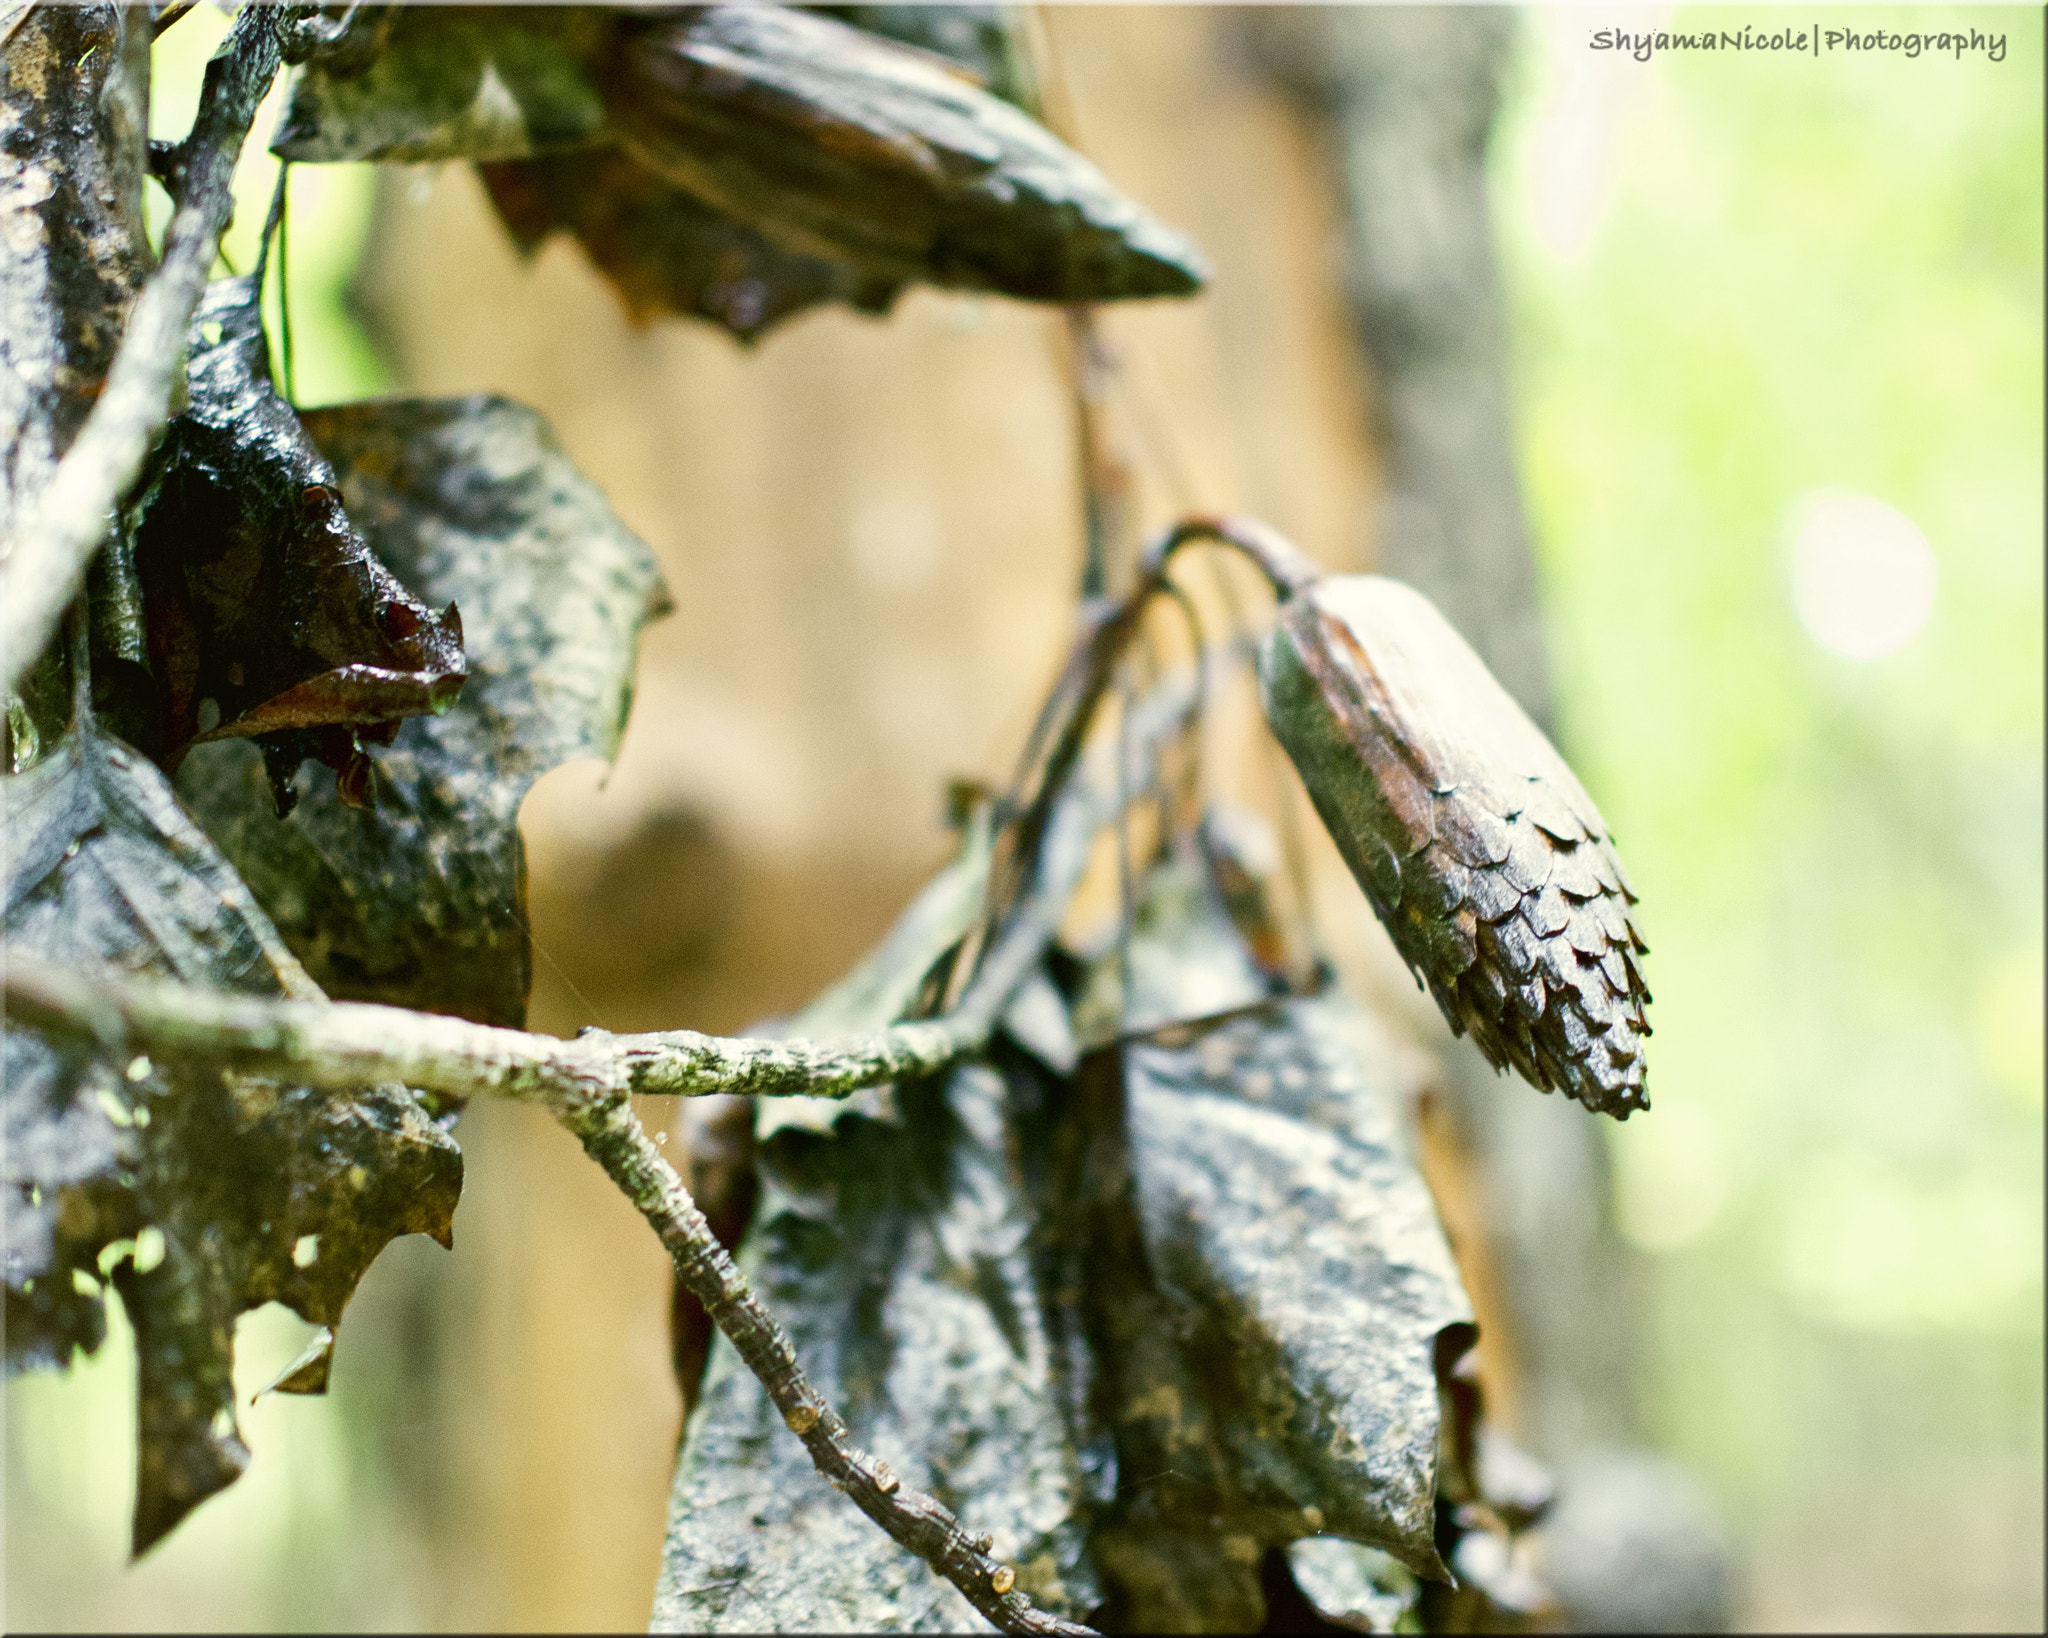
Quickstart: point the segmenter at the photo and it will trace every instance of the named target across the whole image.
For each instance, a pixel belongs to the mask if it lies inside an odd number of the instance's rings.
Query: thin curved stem
[[[1060,732],[1046,756],[1036,795],[1017,819],[1010,856],[1017,874],[1009,891],[1025,892],[1053,801],[1063,789],[1087,739],[1104,694],[1153,597],[1167,588],[1167,569],[1174,554],[1189,543],[1208,542],[1232,547],[1251,559],[1283,600],[1311,586],[1324,572],[1275,529],[1247,516],[1187,518],[1153,539],[1142,555],[1135,583],[1120,600],[1089,615],[1058,686],[1072,698]]]

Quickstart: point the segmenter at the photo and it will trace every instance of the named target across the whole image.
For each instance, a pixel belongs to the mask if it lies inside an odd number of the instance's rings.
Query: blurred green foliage
[[[375,185],[373,168],[366,165],[295,166],[289,184],[286,257],[291,291],[290,313],[298,403],[318,405],[363,398],[391,390],[387,375],[348,304],[348,287],[368,238]],[[204,65],[231,27],[231,18],[213,6],[199,6],[165,34],[154,48],[152,63],[151,136],[165,141],[183,138],[195,113]],[[288,80],[282,75],[259,110],[235,178],[235,212],[221,247],[228,267],[246,273],[255,262],[280,163],[267,152],[271,131],[282,110]],[[265,314],[280,375],[283,320],[277,275],[273,271],[266,287]],[[159,238],[169,213],[168,197],[153,184],[147,188],[146,205],[151,234]]]
[[[1829,1505],[1939,1594],[1941,1513],[1994,1508],[1982,1474],[2015,1474],[2039,1521],[2043,1214],[2043,490],[2042,13],[2016,9],[1857,10],[1856,27],[1979,29],[2008,36],[2007,59],[1591,54],[1586,13],[1535,13],[1526,65],[1495,153],[1523,473],[1543,570],[1563,738],[1613,823],[1645,901],[1654,991],[1653,1112],[1612,1132],[1623,1229],[1655,1259],[1658,1313],[1649,1399],[1662,1436],[1716,1484],[1732,1515],[1758,1536]],[[1904,511],[1931,542],[1940,576],[1931,620],[1902,650],[1866,664],[1835,657],[1803,630],[1792,601],[1790,525],[1802,496],[1829,489],[1863,492]],[[1811,1607],[1909,1624],[1974,1605],[1915,1604],[1875,1586],[1816,1591]],[[1633,27],[1723,28],[1837,21],[1836,14],[1703,8]],[[1872,1523],[1869,1480],[1891,1485],[1918,1532]],[[2038,1521],[2012,1586],[2040,1620]],[[1782,1620],[1808,1606],[1763,1597]]]

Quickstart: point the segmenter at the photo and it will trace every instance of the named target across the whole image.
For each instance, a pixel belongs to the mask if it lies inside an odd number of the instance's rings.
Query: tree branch
[[[885,1462],[853,1446],[848,1429],[803,1372],[785,1332],[768,1313],[630,1107],[633,1092],[846,1095],[862,1086],[936,1071],[985,1045],[1012,994],[1044,954],[1086,863],[1098,814],[1087,794],[1068,793],[1047,836],[1044,865],[952,1012],[935,1020],[895,1025],[863,1040],[836,1046],[798,1040],[726,1039],[685,1031],[619,1036],[592,1031],[570,1041],[385,1006],[265,1000],[180,985],[79,976],[9,950],[0,989],[12,1021],[115,1057],[141,1051],[341,1090],[390,1079],[452,1096],[494,1095],[542,1103],[575,1136],[655,1229],[684,1283],[728,1338],[824,1475],[901,1546],[924,1559],[1002,1631],[1053,1638],[1092,1631],[1036,1608],[1015,1586],[1015,1571],[989,1557],[990,1537],[969,1535],[937,1499],[904,1487]]]
[[[10,690],[45,647],[168,417],[190,323],[233,208],[232,176],[255,113],[275,76],[280,60],[277,6],[245,4],[222,51],[208,65],[197,116],[180,153],[178,170],[185,180],[166,236],[161,266],[135,301],[123,339],[90,415],[17,528],[0,563],[0,681]]]
[[[542,1104],[562,1119],[631,1094],[845,1097],[874,1084],[935,1072],[985,1045],[1006,1003],[1048,946],[1085,861],[1095,816],[1079,801],[1069,805],[1061,836],[1048,838],[1048,869],[1016,910],[954,1009],[940,1019],[894,1024],[868,1037],[841,1043],[789,1039],[716,1037],[688,1030],[619,1035],[592,1030],[570,1040],[371,1003],[276,1000],[160,981],[123,980],[64,971],[22,951],[9,950],[1,988],[9,1018],[52,1036],[117,1055],[150,1054],[169,1061],[197,1061],[337,1091],[391,1080],[451,1099],[492,1096]]]
[[[1015,1571],[990,1557],[991,1538],[966,1534],[956,1516],[930,1495],[903,1486],[886,1462],[853,1445],[845,1422],[823,1399],[798,1362],[788,1336],[760,1302],[671,1167],[647,1135],[626,1101],[621,1097],[606,1109],[588,1108],[563,1119],[587,1151],[633,1200],[670,1252],[680,1281],[694,1294],[758,1380],[790,1429],[802,1440],[818,1471],[902,1547],[927,1562],[996,1627],[1011,1634],[1086,1636],[1093,1630],[1038,1609],[1015,1586]]]

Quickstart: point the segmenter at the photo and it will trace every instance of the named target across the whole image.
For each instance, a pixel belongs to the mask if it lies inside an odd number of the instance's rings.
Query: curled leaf
[[[1597,807],[1557,752],[1426,599],[1397,581],[1365,575],[1317,580],[1290,595],[1260,652],[1260,678],[1268,720],[1298,769],[1316,808],[1407,964],[1425,981],[1454,1032],[1469,1033],[1496,1069],[1511,1065],[1542,1090],[1561,1088],[1590,1108],[1622,1117],[1649,1104],[1644,1087],[1645,989],[1638,963],[1647,950],[1633,920],[1634,895]]]
[[[117,1285],[134,1329],[139,1363],[139,1442],[133,1548],[142,1553],[199,1502],[236,1478],[249,1458],[235,1430],[232,1378],[233,1323],[240,1312],[275,1299],[331,1330],[370,1260],[396,1234],[424,1231],[446,1243],[462,1174],[457,1147],[402,1086],[372,1087],[344,1096],[153,1064],[143,1056],[111,1064],[58,1049],[28,1029],[11,1026],[3,1038],[7,1366],[68,1364],[73,1348],[96,1349],[104,1335],[103,1281]],[[0,781],[11,853],[4,912],[7,943],[71,967],[105,966],[242,992],[317,1000],[321,996],[258,906],[146,758],[83,723],[34,768]],[[303,1392],[325,1385],[322,1373],[293,1384]]]
[[[497,213],[521,248],[530,252],[556,230],[571,232],[614,287],[636,323],[667,313],[695,316],[720,325],[742,341],[753,341],[779,322],[816,305],[836,301],[873,314],[887,311],[902,288],[900,283],[865,273],[853,266],[788,250],[674,185],[620,149],[608,149],[478,166]]]
[[[233,737],[261,741],[280,814],[293,805],[292,777],[303,757],[316,756],[336,769],[344,797],[361,803],[369,770],[364,745],[389,743],[403,717],[445,711],[465,680],[461,619],[452,603],[440,614],[413,597],[373,553],[343,507],[335,472],[273,387],[254,276],[211,285],[193,320],[189,345],[189,403],[168,427],[160,481],[142,512],[135,552],[161,709],[156,739],[159,759],[173,770],[190,744]],[[220,720],[203,728],[201,707],[211,700]]]
[[[0,350],[0,539],[11,539],[90,412],[121,338],[128,310],[150,269],[141,202],[148,105],[150,30],[146,16],[113,4],[6,6],[0,26],[5,58],[0,58],[0,221]]]
[[[416,721],[374,760],[374,809],[346,810],[329,791],[311,792],[288,825],[270,820],[254,756],[241,746],[202,746],[180,770],[180,792],[329,992],[514,1025],[522,1022],[532,969],[517,811],[529,787],[546,770],[577,757],[611,755],[625,724],[640,628],[669,606],[655,561],[531,409],[482,395],[453,400],[384,402],[308,411],[303,420],[378,556],[435,601],[460,602],[472,676],[454,710]]]
[[[941,61],[823,17],[770,5],[721,5],[630,30],[621,44],[610,93],[612,125],[635,156],[673,182],[793,252],[852,264],[870,276],[1065,302],[1192,294],[1205,274],[1193,246],[1113,189],[1095,168],[1009,104],[973,86]]]

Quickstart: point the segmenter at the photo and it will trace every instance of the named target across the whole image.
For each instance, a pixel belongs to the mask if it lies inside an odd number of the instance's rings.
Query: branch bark
[[[0,560],[0,682],[10,689],[47,644],[168,418],[183,356],[186,329],[203,291],[233,204],[231,179],[251,122],[280,64],[279,7],[245,4],[226,43],[208,66],[197,115],[173,169],[184,178],[159,269],[133,303],[125,333],[95,405],[49,479],[18,516]]]
[[[0,39],[0,152],[6,153],[5,232],[0,234],[0,540],[8,538],[80,429],[117,350],[124,320],[151,269],[142,198],[149,85],[149,27],[119,5],[29,7],[9,20]]]

